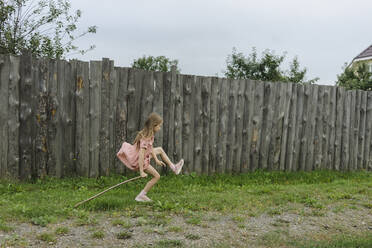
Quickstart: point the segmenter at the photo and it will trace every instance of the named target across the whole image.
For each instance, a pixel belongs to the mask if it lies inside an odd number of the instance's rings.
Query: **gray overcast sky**
[[[308,68],[308,78],[321,77],[317,84],[333,84],[340,73],[345,62],[349,62],[372,43],[372,0],[263,0],[257,1],[227,0],[107,0],[71,0],[73,10],[82,10],[82,17],[78,24],[79,30],[94,24],[98,26],[97,34],[84,36],[75,43],[81,50],[94,43],[97,48],[83,56],[75,55],[79,60],[99,60],[103,57],[113,59],[116,66],[129,67],[133,60],[144,55],[158,56],[163,55],[172,59],[178,59],[182,74],[213,76],[217,74],[221,77],[226,66],[226,57],[231,54],[233,47],[247,55],[251,53],[252,47],[256,47],[259,54],[265,49],[274,50],[278,56],[287,51],[285,66],[297,55],[301,66]]]

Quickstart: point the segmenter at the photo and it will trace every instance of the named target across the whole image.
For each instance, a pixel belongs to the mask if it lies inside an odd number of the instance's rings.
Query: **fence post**
[[[9,95],[10,71],[10,63],[8,55],[0,55],[0,114],[0,171],[0,178],[7,177],[8,171],[8,138],[9,140],[8,133],[8,129]]]

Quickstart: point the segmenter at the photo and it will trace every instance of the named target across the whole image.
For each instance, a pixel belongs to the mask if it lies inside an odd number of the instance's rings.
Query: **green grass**
[[[186,238],[192,240],[199,240],[201,237],[199,235],[195,234],[189,234],[185,235]]]
[[[0,231],[6,232],[7,233],[12,231],[15,229],[12,227],[7,225],[0,220]]]
[[[14,234],[4,240],[0,240],[0,246],[1,248],[12,247],[28,247],[29,245],[25,238],[20,236],[16,234]]]
[[[93,232],[93,233],[91,237],[97,239],[103,239],[105,237],[105,233],[101,230],[100,230]]]
[[[46,233],[42,233],[36,237],[38,238],[38,239],[48,243],[54,243],[56,242],[56,238],[54,234],[53,233],[49,233],[45,232]]]
[[[295,241],[291,241],[287,243],[293,247],[304,248],[361,248],[368,248],[372,247],[372,237],[370,232],[365,234],[357,235],[353,235],[349,234],[343,235],[337,235],[330,237],[325,240],[317,240]]]
[[[164,239],[166,240],[161,240],[157,242],[155,247],[163,248],[174,247],[184,247],[184,243],[180,240],[174,240]]]
[[[132,234],[126,231],[123,231],[119,233],[115,236],[119,239],[130,239],[132,236]]]
[[[55,230],[55,234],[60,235],[64,235],[69,233],[69,229],[66,227],[59,227]]]
[[[364,171],[354,172],[317,171],[311,172],[273,172],[258,171],[250,173],[235,175],[198,176],[194,174],[177,176],[171,175],[163,176],[157,184],[148,194],[155,202],[141,205],[134,201],[135,196],[144,186],[148,180],[141,179],[124,185],[82,205],[77,209],[72,208],[76,203],[96,194],[111,186],[130,178],[122,176],[101,177],[97,179],[77,178],[58,179],[48,178],[34,182],[18,183],[6,181],[0,181],[0,215],[3,221],[10,220],[18,220],[32,223],[36,225],[46,226],[51,223],[68,218],[76,218],[76,225],[94,225],[98,222],[93,213],[103,212],[108,213],[121,212],[133,218],[143,217],[142,224],[157,226],[169,224],[169,218],[164,217],[170,213],[186,215],[190,212],[216,211],[223,213],[239,213],[243,211],[249,216],[256,216],[262,214],[279,215],[284,211],[292,211],[298,213],[305,208],[311,209],[303,214],[322,216],[325,209],[330,208],[336,211],[344,211],[345,205],[371,209],[372,188],[372,173]],[[199,225],[202,220],[197,216],[188,217],[188,223]],[[167,214],[162,216],[147,218],[148,211]]]
[[[183,228],[179,226],[172,226],[168,227],[168,232],[173,232],[178,233],[183,231]]]
[[[118,219],[116,219],[112,221],[112,225],[115,226],[120,226],[124,228],[129,228],[133,226],[130,222]]]

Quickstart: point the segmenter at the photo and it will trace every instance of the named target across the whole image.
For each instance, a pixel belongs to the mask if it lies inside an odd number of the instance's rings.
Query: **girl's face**
[[[154,127],[154,131],[155,133],[159,131],[161,129],[162,123],[159,124]]]

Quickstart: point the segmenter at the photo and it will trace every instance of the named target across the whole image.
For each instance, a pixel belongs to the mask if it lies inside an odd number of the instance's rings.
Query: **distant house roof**
[[[353,59],[353,61],[358,60],[364,60],[368,58],[372,58],[372,45],[371,45],[366,49]]]

